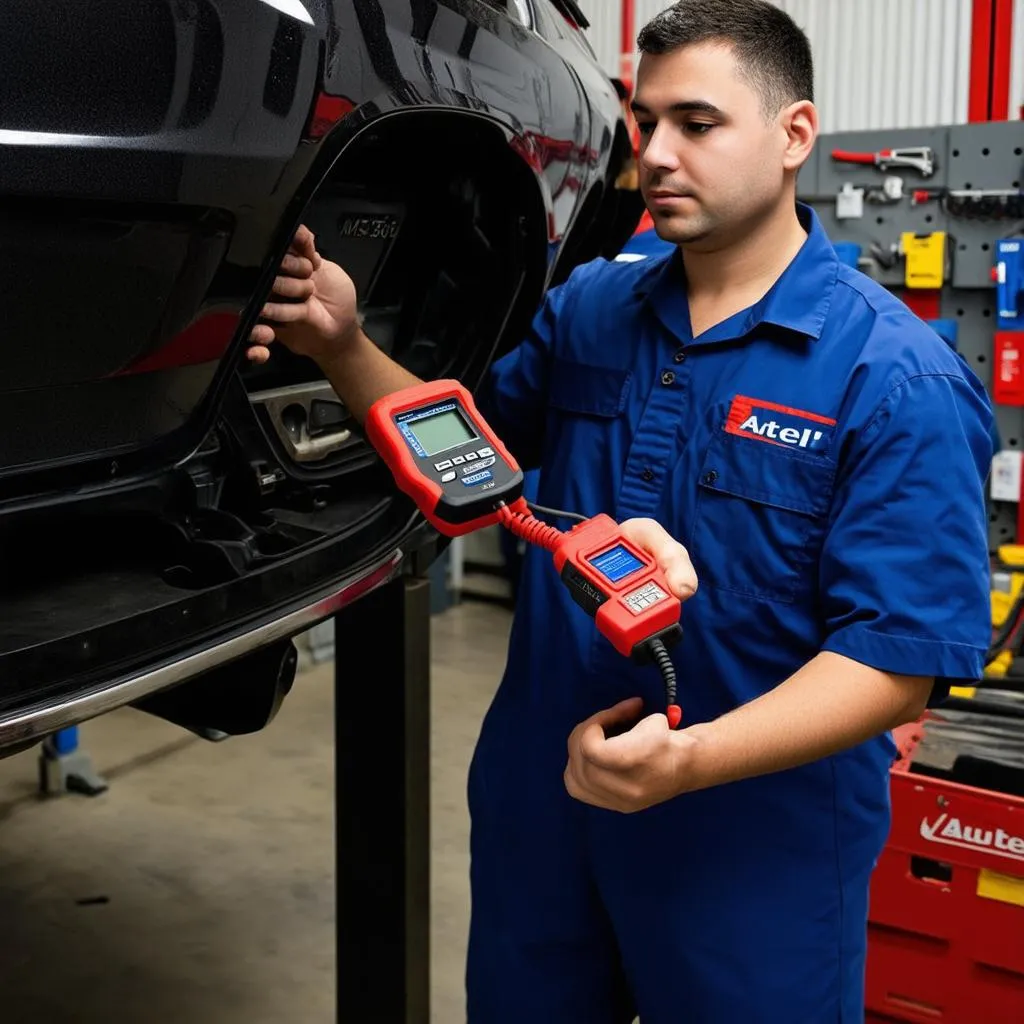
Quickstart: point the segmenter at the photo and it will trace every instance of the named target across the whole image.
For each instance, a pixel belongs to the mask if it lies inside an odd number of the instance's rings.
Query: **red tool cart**
[[[956,1024],[1024,1024],[1024,798],[914,772],[911,766],[931,716],[895,732],[901,755],[891,771],[893,826],[872,881],[867,974],[867,1020]]]

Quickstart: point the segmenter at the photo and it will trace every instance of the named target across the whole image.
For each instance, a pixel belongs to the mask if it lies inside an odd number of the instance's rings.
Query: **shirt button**
[[[718,480],[718,474],[716,470],[711,470],[705,474],[702,481],[707,485],[712,485]]]
[[[654,471],[650,467],[646,467],[642,472],[641,476],[644,481],[649,482],[654,479]]]
[[[684,362],[686,358],[686,353],[682,348],[676,351],[673,357],[673,361],[678,364],[680,364]]]
[[[661,376],[661,383],[666,386],[671,385],[675,379],[675,373],[670,370],[665,370]]]

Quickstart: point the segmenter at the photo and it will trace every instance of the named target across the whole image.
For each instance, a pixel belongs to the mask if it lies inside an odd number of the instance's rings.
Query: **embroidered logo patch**
[[[780,446],[818,452],[827,450],[832,440],[836,420],[816,414],[746,396],[736,395],[732,402],[725,426],[728,433]]]

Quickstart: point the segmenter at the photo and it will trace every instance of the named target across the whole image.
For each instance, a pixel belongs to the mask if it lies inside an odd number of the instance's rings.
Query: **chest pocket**
[[[606,508],[617,491],[628,431],[626,423],[626,406],[632,379],[631,370],[592,365],[560,358],[553,363],[549,385],[542,481],[542,503],[591,515]]]
[[[621,430],[615,421],[623,417],[632,377],[630,370],[597,366],[557,358],[552,368],[548,396],[545,464],[555,467],[556,472],[566,477],[577,477],[575,486],[590,490],[601,481],[605,489],[611,487],[609,462],[622,445]]]
[[[690,552],[700,583],[762,599],[791,603],[814,588],[834,485],[835,465],[824,458],[795,454],[782,446],[718,433],[709,446],[701,470]]]
[[[548,403],[551,408],[564,412],[600,418],[612,418],[618,416],[624,409],[632,375],[629,370],[610,368],[575,362],[560,358],[555,360],[551,375]]]

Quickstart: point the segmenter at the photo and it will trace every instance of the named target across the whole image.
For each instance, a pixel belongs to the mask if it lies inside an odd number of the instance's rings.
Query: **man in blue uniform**
[[[991,454],[991,408],[980,383],[937,335],[880,286],[840,262],[812,210],[795,203],[795,179],[818,134],[808,41],[784,13],[760,0],[683,0],[643,29],[636,98],[644,195],[669,255],[583,266],[545,299],[526,340],[496,365],[480,401],[485,415],[523,464],[543,466],[539,503],[587,514],[610,513],[668,566],[683,604],[683,641],[673,649],[684,728],[668,730],[659,673],[636,667],[616,653],[570,599],[542,550],[527,556],[505,674],[482,729],[471,772],[473,910],[467,979],[470,1024],[626,1024],[638,1012],[643,1024],[861,1024],[869,877],[889,829],[888,770],[894,750],[887,730],[915,718],[954,681],[978,678],[988,638],[987,529],[983,487]],[[297,303],[270,303],[253,335],[252,358],[263,359],[274,336],[316,359],[357,416],[379,395],[413,382],[360,331],[350,279],[318,256],[302,231],[275,289]]]

